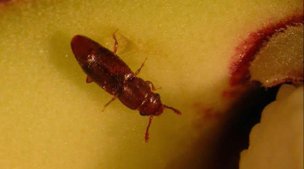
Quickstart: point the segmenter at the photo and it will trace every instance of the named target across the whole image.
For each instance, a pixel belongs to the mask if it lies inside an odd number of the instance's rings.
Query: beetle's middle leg
[[[114,54],[116,54],[118,49],[118,41],[116,37],[116,35],[117,29],[113,34],[112,36],[114,40],[113,51]]]
[[[136,77],[140,72],[144,65],[147,59],[147,56],[141,65],[136,71],[134,74],[135,74]]]
[[[114,95],[111,99],[111,100],[108,101],[103,107],[102,112],[105,110],[108,105],[114,101],[115,101],[116,97]]]

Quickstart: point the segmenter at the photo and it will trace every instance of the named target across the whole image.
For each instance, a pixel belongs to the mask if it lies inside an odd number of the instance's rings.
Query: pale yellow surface
[[[295,88],[295,87],[289,85],[285,85],[281,87],[276,100],[265,108],[262,114],[261,122],[254,127],[250,135],[250,145],[248,150],[242,152],[241,156],[240,169],[303,169],[303,103],[303,86]]]
[[[7,9],[0,12],[0,70],[1,74],[0,85],[0,134],[0,168],[8,169],[149,169],[178,168],[188,164],[196,165],[193,160],[201,160],[201,166],[211,161],[209,155],[213,145],[213,136],[216,135],[214,121],[201,121],[200,127],[194,127],[195,119],[199,118],[193,105],[197,103],[219,109],[223,106],[220,94],[228,79],[228,64],[240,39],[247,37],[248,33],[257,29],[270,21],[275,21],[302,9],[302,0],[258,1],[227,0],[225,1],[209,0],[178,1],[174,0],[137,1],[103,0],[86,1],[76,0],[42,0],[28,3],[13,4]],[[84,34],[111,48],[113,42],[110,35],[118,29],[120,46],[118,53],[134,71],[148,55],[148,60],[140,75],[146,79],[153,81],[155,85],[161,87],[160,92],[163,102],[178,108],[183,112],[183,116],[177,116],[169,111],[154,120],[151,130],[151,139],[148,145],[144,143],[143,134],[148,119],[138,115],[138,112],[129,110],[117,101],[109,106],[105,112],[101,112],[102,107],[111,97],[94,84],[85,84],[85,76],[76,62],[70,50],[70,41],[74,34]],[[205,153],[201,158],[195,155],[198,150]],[[203,141],[194,144],[199,137]]]

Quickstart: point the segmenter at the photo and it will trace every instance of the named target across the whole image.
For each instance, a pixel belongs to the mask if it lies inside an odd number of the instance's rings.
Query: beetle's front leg
[[[149,86],[152,91],[157,91],[155,90],[161,89],[161,87],[157,87],[157,89],[154,84],[150,81],[145,81]]]

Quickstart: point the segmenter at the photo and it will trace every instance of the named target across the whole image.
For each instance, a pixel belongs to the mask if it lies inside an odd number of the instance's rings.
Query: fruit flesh
[[[267,71],[262,72],[266,68],[261,66],[266,64],[262,62],[256,62],[259,60],[264,59],[267,63],[271,63],[273,68],[279,69],[284,66],[277,64],[280,62],[274,62],[277,60],[282,60],[281,62],[285,61],[290,60],[289,56],[290,57],[295,60],[297,65],[285,64],[285,69],[297,69],[296,75],[299,76],[299,71],[301,71],[301,65],[301,59],[303,48],[303,41],[302,39],[304,18],[303,13],[299,13],[285,18],[285,19],[278,21],[274,21],[267,25],[251,33],[245,38],[241,44],[237,46],[235,56],[231,59],[233,59],[230,69],[231,76],[230,81],[231,86],[243,85],[250,80],[255,80],[263,82],[266,79],[256,79],[266,75],[264,75]],[[271,73],[268,73],[268,78],[273,78],[284,71],[285,70],[281,68],[281,72],[275,71]],[[285,74],[294,74],[296,73],[290,70],[285,72]],[[266,69],[271,72],[269,67]],[[251,75],[254,77],[250,79]],[[294,50],[289,50],[292,48]],[[290,49],[288,50],[283,50],[285,49]],[[277,59],[277,57],[281,59]]]
[[[1,98],[0,105],[1,116],[0,120],[2,137],[0,139],[0,166],[4,168],[73,168],[77,169],[116,168],[178,168],[185,166],[196,168],[203,166],[214,166],[215,161],[212,157],[212,149],[217,133],[217,124],[221,122],[221,116],[216,114],[214,119],[204,116],[207,108],[223,109],[226,105],[222,100],[221,93],[228,80],[228,66],[235,47],[248,32],[258,29],[260,25],[270,20],[278,20],[301,10],[301,1],[281,1],[277,3],[269,1],[261,4],[257,1],[244,2],[230,1],[221,2],[201,1],[182,2],[170,1],[141,1],[137,3],[113,1],[53,1],[47,0],[13,4],[9,8],[0,12],[0,69],[3,74],[0,87]],[[120,34],[118,53],[134,71],[140,66],[145,57],[150,57],[139,76],[150,80],[162,88],[159,92],[166,103],[180,106],[184,113],[182,117],[177,117],[171,113],[164,113],[160,118],[156,118],[151,129],[151,139],[148,145],[144,143],[143,134],[147,120],[115,101],[105,112],[101,112],[103,104],[109,100],[110,96],[95,85],[86,85],[85,76],[73,58],[69,45],[71,38],[76,34],[83,34],[96,39],[111,50],[113,45],[112,35],[117,29]]]
[[[240,164],[240,169],[267,169],[271,168],[282,169],[288,168],[297,169],[303,168],[303,96],[303,86],[297,87],[289,85],[283,85],[278,92],[276,100],[265,108],[262,114],[261,122],[254,127],[250,135],[250,145],[248,150],[242,152]]]
[[[250,68],[251,80],[255,80],[261,82],[263,86],[267,87],[271,87],[285,82],[289,82],[297,84],[303,83],[303,70],[303,66],[304,62],[303,57],[304,50],[303,49],[303,36],[304,38],[303,29],[304,29],[303,24],[298,24],[300,25],[290,26],[285,29],[278,32],[274,35],[270,39],[260,51],[256,55],[254,60],[251,64]]]

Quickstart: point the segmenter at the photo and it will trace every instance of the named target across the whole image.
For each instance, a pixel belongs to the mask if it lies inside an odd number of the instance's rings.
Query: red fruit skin
[[[278,32],[283,31],[289,26],[295,26],[304,23],[304,16],[303,14],[304,13],[285,18],[276,23],[272,23],[265,27],[257,31],[250,33],[248,37],[238,45],[235,49],[235,53],[232,57],[231,63],[229,68],[229,72],[230,76],[229,83],[231,87],[236,86],[247,83],[250,78],[249,68],[250,64],[254,59],[256,54],[260,50],[264,43],[270,39],[272,35]]]

